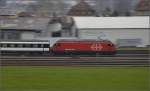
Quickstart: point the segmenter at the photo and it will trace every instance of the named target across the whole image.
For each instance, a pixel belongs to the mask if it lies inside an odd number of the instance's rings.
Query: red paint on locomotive
[[[57,42],[56,42],[52,48],[52,52],[57,53],[97,53],[104,54],[102,53],[111,54],[115,54],[116,52],[116,48],[114,44],[109,41],[105,40],[61,40]]]

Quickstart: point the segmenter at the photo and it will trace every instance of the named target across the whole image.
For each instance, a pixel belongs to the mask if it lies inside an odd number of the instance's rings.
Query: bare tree
[[[113,11],[111,16],[119,16],[119,14],[117,10],[115,10]]]

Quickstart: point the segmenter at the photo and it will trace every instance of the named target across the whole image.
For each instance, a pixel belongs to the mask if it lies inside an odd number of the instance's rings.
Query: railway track
[[[96,56],[101,56],[99,57],[104,56],[109,56],[107,57],[111,56],[115,56],[124,57],[124,56],[128,57],[132,57],[135,56],[133,57],[139,56],[143,56],[148,57],[150,53],[150,52],[149,48],[143,49],[139,49],[129,48],[131,49],[128,48],[126,49],[118,49],[116,54],[114,55],[90,55],[91,56],[95,57]],[[27,52],[1,52],[1,55],[4,56],[29,56],[33,57],[34,56],[42,56],[46,57],[53,56],[63,56],[61,55],[51,55],[50,52],[35,53],[31,53],[31,54]],[[88,58],[89,55],[79,55],[80,56],[87,56]],[[67,55],[62,55],[65,56],[69,56]]]
[[[143,67],[147,66],[150,66],[150,62],[148,57],[11,57],[3,56],[5,57],[1,57],[1,61],[0,65],[3,66],[145,66]]]

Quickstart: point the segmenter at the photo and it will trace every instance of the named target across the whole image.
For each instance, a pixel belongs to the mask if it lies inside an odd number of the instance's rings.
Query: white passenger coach
[[[33,40],[31,41],[1,41],[0,44],[0,50],[2,54],[42,54],[48,52],[49,52],[50,44],[50,43],[51,42],[47,41],[42,40],[42,41]]]

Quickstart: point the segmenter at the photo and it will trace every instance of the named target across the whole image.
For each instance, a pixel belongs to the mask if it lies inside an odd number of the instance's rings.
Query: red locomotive
[[[64,40],[60,40],[55,43],[51,49],[52,53],[57,54],[110,54],[112,55],[116,53],[116,49],[115,45],[111,42],[107,40],[100,40],[86,39],[82,40],[76,39],[71,40],[68,39]]]

